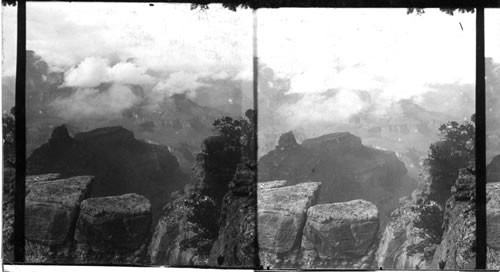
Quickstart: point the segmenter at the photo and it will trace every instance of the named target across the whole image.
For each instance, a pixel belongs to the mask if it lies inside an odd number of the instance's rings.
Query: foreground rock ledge
[[[75,226],[81,201],[88,195],[90,185],[93,180],[93,176],[79,176],[66,179],[54,180],[49,180],[55,176],[48,176],[41,178],[26,178],[30,181],[29,192],[26,197],[25,227],[26,229],[26,261],[40,263],[45,262],[50,262],[54,263],[67,261],[70,256],[70,249],[72,245]]]
[[[301,245],[302,255],[302,266],[305,268],[361,268],[366,269],[370,268],[374,256],[373,252],[379,226],[379,220],[378,209],[373,203],[363,200],[353,200],[351,201],[338,203],[315,205],[308,209],[307,216],[307,220],[304,228]]]
[[[152,218],[151,211],[151,205],[148,199],[143,196],[136,194],[124,194],[126,195],[93,198],[89,198],[81,203],[81,209],[75,234],[76,250],[75,257],[75,261],[79,263],[102,263],[139,264],[144,263],[147,244],[149,242]]]
[[[279,267],[295,267],[297,255],[299,251],[302,231],[306,218],[306,211],[311,205],[315,204],[317,196],[321,183],[317,182],[309,182],[292,186],[288,186],[279,188],[259,189],[258,194],[258,231],[259,253],[261,264],[265,267],[269,266],[274,268]]]

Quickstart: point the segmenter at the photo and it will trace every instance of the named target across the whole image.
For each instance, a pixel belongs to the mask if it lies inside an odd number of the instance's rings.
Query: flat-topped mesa
[[[324,135],[316,138],[308,139],[304,140],[301,144],[305,147],[312,148],[340,148],[338,147],[347,148],[357,148],[362,147],[362,143],[361,138],[354,135],[348,132],[340,132],[334,133]]]
[[[299,252],[302,231],[306,218],[306,211],[310,206],[315,204],[321,182],[309,182],[296,185],[277,188],[261,189],[258,190],[258,230],[259,254],[261,262],[265,267],[269,266],[274,268],[283,267],[296,267],[297,256]]]
[[[43,181],[39,180],[30,184],[28,193],[25,199],[26,203],[25,217],[26,259],[29,262],[44,263],[67,263],[70,257],[70,252],[73,242],[73,235],[78,215],[80,203],[89,194],[91,182],[95,179],[91,176],[79,176],[66,179],[50,180],[51,176],[46,175],[43,179],[50,179]],[[37,180],[31,177],[26,180]]]
[[[373,262],[379,222],[378,208],[372,203],[364,200],[351,200],[353,201],[327,204],[321,204],[313,206],[308,209],[306,223],[304,227],[301,246],[302,256],[302,268],[358,268],[366,269],[371,268]]]
[[[113,127],[107,127],[99,128],[86,132],[76,134],[74,138],[79,141],[95,143],[112,143],[125,142],[130,141],[135,139],[133,132],[124,128],[120,126],[115,126]]]
[[[90,198],[82,202],[75,235],[76,248],[75,253],[75,262],[80,263],[134,263],[139,264],[145,261],[145,255],[150,236],[152,216],[151,213],[151,205],[148,199],[138,194],[133,193],[118,196],[114,196]]]
[[[276,180],[274,181],[258,182],[258,190],[267,189],[279,188],[285,186],[285,185],[287,181],[285,180]]]

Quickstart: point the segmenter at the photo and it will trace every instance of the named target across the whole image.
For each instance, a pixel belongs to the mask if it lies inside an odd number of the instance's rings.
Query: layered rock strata
[[[71,261],[71,256],[76,222],[78,217],[82,200],[87,197],[93,177],[89,176],[79,176],[66,179],[38,181],[32,183],[28,186],[29,192],[26,197],[25,224],[26,252],[26,261],[34,263],[61,263]],[[28,178],[28,180],[38,180],[35,178]]]

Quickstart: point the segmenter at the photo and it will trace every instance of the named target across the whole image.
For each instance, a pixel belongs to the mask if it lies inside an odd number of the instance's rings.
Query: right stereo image
[[[476,201],[476,10],[340,9],[318,9],[257,9],[258,93],[258,236],[260,265],[265,269],[345,269],[460,270],[476,268],[476,234],[485,230],[476,228],[476,208],[482,204]],[[500,264],[500,155],[500,37],[500,14],[494,9],[485,12],[486,59],[487,183],[487,223],[488,269],[498,269]]]

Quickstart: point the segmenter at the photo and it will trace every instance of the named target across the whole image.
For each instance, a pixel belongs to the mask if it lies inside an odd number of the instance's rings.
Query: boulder
[[[295,185],[278,188],[262,189],[258,191],[258,231],[259,253],[261,264],[265,267],[297,267],[297,257],[300,247],[302,232],[306,219],[306,211],[311,205],[315,204],[321,182],[309,182]]]
[[[66,179],[42,181],[36,182],[30,185],[30,190],[26,197],[25,224],[26,252],[26,261],[38,263],[42,262],[57,263],[66,262],[70,256],[70,249],[73,243],[73,236],[78,215],[80,204],[88,194],[93,177],[89,176],[79,176]]]
[[[379,225],[378,209],[374,204],[363,200],[353,200],[347,202],[327,204],[321,204],[310,207],[307,212],[307,218],[303,232],[301,248],[302,254],[302,268],[359,268],[366,269],[371,268],[374,252],[374,247],[377,236]]]
[[[84,200],[81,204],[81,209],[77,224],[75,235],[76,250],[75,251],[75,262],[80,263],[129,264],[144,264],[147,244],[150,238],[152,216],[151,213],[151,205],[148,199],[143,196],[133,193],[118,196],[114,196],[91,198]]]

